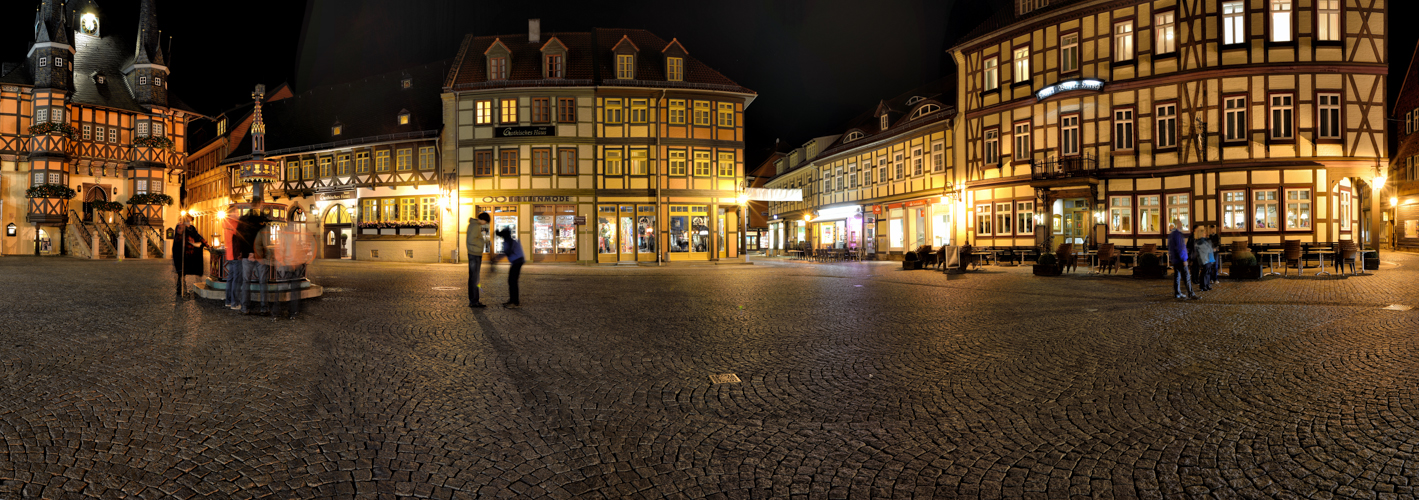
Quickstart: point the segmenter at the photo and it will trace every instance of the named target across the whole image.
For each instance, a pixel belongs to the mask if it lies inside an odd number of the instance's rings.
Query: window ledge
[[[1174,145],[1174,146],[1156,148],[1154,151],[1155,154],[1176,153],[1178,151],[1178,147]]]
[[[1000,94],[1000,87],[996,86],[998,87],[992,89],[983,91],[979,93],[979,97],[984,97],[988,95],[995,94]]]
[[[1314,141],[1316,144],[1320,144],[1335,145],[1343,144],[1343,140],[1340,138],[1321,138]]]
[[[1033,80],[1027,79],[1019,81],[1011,83],[1011,88],[1030,86]]]
[[[1269,49],[1272,48],[1294,48],[1298,46],[1298,42],[1294,39],[1287,41],[1276,42],[1268,39],[1265,43],[1265,47]]]
[[[1154,54],[1153,56],[1153,60],[1174,59],[1178,58],[1178,51],[1175,50],[1171,52]]]
[[[1245,42],[1240,42],[1242,43],[1224,44],[1220,45],[1220,50],[1226,51],[1229,50],[1243,50],[1248,48],[1250,46]]]
[[[1116,150],[1112,151],[1111,156],[1117,157],[1124,156],[1134,156],[1138,153],[1136,149],[1128,149],[1126,150]]]
[[[1268,145],[1294,145],[1297,141],[1293,138],[1280,139],[1272,138],[1268,138]]]
[[[1111,68],[1132,67],[1137,67],[1137,57],[1122,61],[1111,61]]]

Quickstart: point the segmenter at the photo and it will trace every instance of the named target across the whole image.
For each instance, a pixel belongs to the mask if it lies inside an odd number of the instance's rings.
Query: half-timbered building
[[[1412,251],[1419,250],[1419,50],[1416,50],[1405,73],[1400,92],[1394,101],[1393,114],[1396,124],[1393,129],[1398,145],[1397,153],[1392,157],[1385,189],[1379,197],[1385,208],[1385,213],[1382,217],[1387,225],[1386,234],[1392,247]]]
[[[445,84],[445,157],[456,165],[458,181],[456,205],[459,221],[488,211],[496,228],[511,227],[532,262],[616,263],[705,261],[736,257],[744,170],[744,110],[757,95],[697,60],[679,40],[666,41],[647,31],[632,29],[595,29],[589,32],[542,33],[535,19],[524,34],[465,37]],[[503,243],[494,237],[494,251]]]
[[[186,122],[199,115],[168,92],[169,72],[159,40],[155,0],[143,0],[132,38],[118,37],[94,0],[63,3],[57,0],[44,0],[33,17],[33,39],[21,62],[0,65],[0,225],[6,230],[0,238],[0,254],[72,253],[76,255],[155,255],[163,251],[159,229],[177,219],[178,206],[161,202],[164,196],[176,199],[184,162]],[[6,18],[10,29],[29,29],[18,16]],[[134,202],[117,211],[112,208],[115,202]]]
[[[1380,224],[1378,198],[1369,194],[1385,167],[1386,4],[1378,0],[1021,0],[949,50],[960,68],[961,146],[957,150],[971,216],[964,220],[972,242],[982,245],[1052,245],[1064,242],[1133,245],[1163,242],[1171,220],[1180,219],[1186,231],[1199,224],[1219,227],[1224,241],[1244,240],[1251,243],[1366,241],[1367,230]],[[1024,204],[1033,204],[1034,225],[1003,223],[1020,217]]]

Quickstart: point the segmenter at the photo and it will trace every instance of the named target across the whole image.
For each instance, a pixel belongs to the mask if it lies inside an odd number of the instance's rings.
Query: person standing
[[[525,261],[520,243],[514,237],[510,228],[504,227],[497,232],[497,236],[503,238],[503,246],[502,251],[511,266],[508,277],[509,299],[503,306],[509,309],[520,309],[519,286],[520,270]]]
[[[1214,262],[1214,257],[1212,243],[1210,239],[1206,237],[1206,230],[1204,226],[1198,226],[1194,231],[1198,233],[1195,240],[1194,259],[1198,266],[1199,286],[1202,291],[1210,291],[1212,287],[1210,279],[1211,275],[1210,269]]]
[[[273,242],[272,229],[275,224],[267,224],[260,229],[254,238],[253,247],[253,257],[255,261],[258,277],[258,284],[260,288],[260,309],[259,314],[266,315],[270,313],[270,309],[268,305],[268,294],[275,295],[268,290],[273,264]]]
[[[229,277],[229,286],[235,286],[235,297],[237,305],[234,309],[239,309],[241,314],[250,314],[249,304],[250,287],[249,276],[257,263],[254,252],[254,247],[257,235],[265,224],[267,219],[253,211],[240,217],[237,222],[234,245],[236,257],[241,262],[238,274],[234,277]]]
[[[1222,247],[1220,239],[1220,233],[1215,225],[1208,226],[1208,236],[1212,245],[1212,263],[1209,267],[1209,287],[1214,287],[1219,283],[1218,278],[1219,271],[1218,270],[1220,263],[1217,258],[1217,254],[1222,251]]]
[[[174,266],[180,280],[183,298],[188,296],[187,289],[186,276],[191,275],[202,276],[204,264],[201,250],[208,247],[206,241],[192,225],[192,218],[184,215],[182,221],[176,228],[170,253],[172,257]]]
[[[1182,224],[1180,220],[1175,218],[1172,222],[1171,231],[1168,237],[1168,244],[1170,264],[1174,269],[1174,287],[1175,297],[1179,299],[1184,298],[1181,287],[1185,280],[1187,287],[1187,293],[1186,298],[1191,299],[1199,298],[1193,291],[1191,278],[1188,265],[1189,257],[1186,238],[1180,231]]]
[[[229,214],[222,222],[222,238],[225,243],[224,248],[226,260],[226,281],[225,308],[235,309],[239,308],[236,292],[236,280],[243,275],[242,264],[243,260],[236,257],[236,251],[238,235],[238,218]]]
[[[301,275],[300,270],[314,260],[314,246],[310,240],[311,236],[300,222],[269,223],[258,237],[258,253],[263,263],[262,286],[263,284],[261,314],[269,314],[273,317],[279,316],[280,303],[276,300],[279,294],[271,293],[269,308],[266,287],[267,276],[288,278]],[[291,281],[288,292],[288,319],[294,319],[299,315],[301,295],[300,281]]]
[[[483,252],[487,241],[485,232],[491,219],[487,212],[477,214],[476,218],[470,218],[466,230],[466,247],[468,262],[468,295],[470,308],[483,308],[487,306],[480,301],[480,276]]]

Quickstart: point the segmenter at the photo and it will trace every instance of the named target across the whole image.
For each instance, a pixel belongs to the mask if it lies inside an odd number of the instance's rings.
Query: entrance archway
[[[322,258],[329,259],[346,259],[351,258],[350,244],[353,233],[353,218],[349,209],[339,203],[328,208],[322,219],[323,223],[322,238]]]
[[[82,215],[84,222],[93,222],[95,214],[94,206],[95,202],[104,202],[109,201],[108,188],[104,186],[94,185],[85,190],[82,207],[83,211]]]

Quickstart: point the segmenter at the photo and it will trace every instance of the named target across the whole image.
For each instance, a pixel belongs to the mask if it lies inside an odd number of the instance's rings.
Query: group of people
[[[280,304],[276,301],[279,294],[269,288],[272,276],[299,276],[298,269],[314,259],[314,249],[303,223],[274,220],[252,211],[239,217],[225,219],[222,228],[225,241],[227,284],[224,306],[244,314],[252,314],[251,287],[251,275],[255,273],[260,295],[259,315],[279,316]],[[300,289],[294,287],[288,291],[288,318],[295,319],[299,314]]]
[[[486,234],[491,219],[488,213],[484,212],[469,220],[466,230],[466,246],[469,266],[468,279],[469,308],[483,308],[487,306],[480,301],[480,277],[483,254],[488,241]],[[502,247],[499,252],[492,255],[491,262],[496,263],[500,255],[506,258],[511,266],[508,275],[509,299],[502,306],[509,309],[517,309],[521,307],[519,297],[519,285],[520,271],[525,261],[521,245],[515,238],[510,228],[504,227],[497,230],[494,234],[502,239]],[[490,273],[495,272],[495,268],[490,268]]]
[[[1220,232],[1202,225],[1195,226],[1190,234],[1185,235],[1181,232],[1184,227],[1180,219],[1175,219],[1171,222],[1168,244],[1170,265],[1174,270],[1174,293],[1176,298],[1199,299],[1193,288],[1193,275],[1197,276],[1199,288],[1203,291],[1210,291],[1217,282],[1218,269],[1217,252],[1221,249]],[[1186,296],[1183,293],[1184,282],[1186,286]]]

